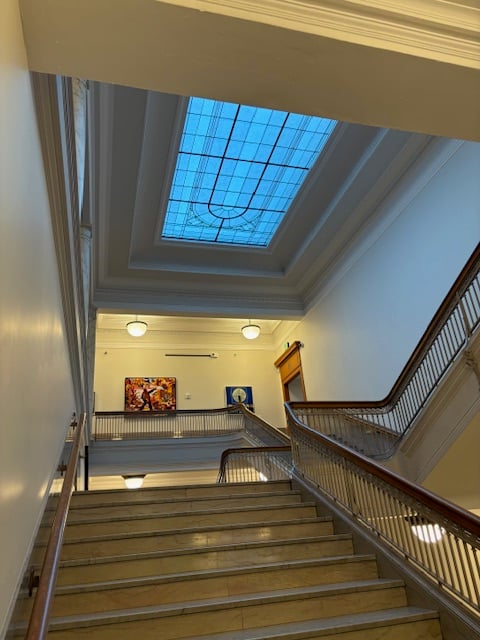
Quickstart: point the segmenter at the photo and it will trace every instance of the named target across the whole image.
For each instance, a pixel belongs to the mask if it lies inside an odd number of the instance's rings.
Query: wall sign
[[[253,410],[253,394],[251,386],[245,386],[238,385],[234,386],[226,386],[226,398],[227,406],[231,406],[236,404],[241,403],[245,404],[249,409]]]

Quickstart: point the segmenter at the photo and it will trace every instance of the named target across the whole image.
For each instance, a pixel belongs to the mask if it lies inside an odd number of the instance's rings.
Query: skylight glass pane
[[[198,98],[190,98],[165,217],[162,238],[266,247],[271,240],[311,168],[319,156],[334,128],[336,121],[314,117]]]

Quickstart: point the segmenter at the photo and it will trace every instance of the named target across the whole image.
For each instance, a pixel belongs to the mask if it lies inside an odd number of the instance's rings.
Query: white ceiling
[[[100,311],[168,316],[215,317],[245,319],[300,319],[341,270],[355,261],[357,248],[369,237],[404,175],[431,141],[431,134],[480,140],[480,81],[479,9],[477,1],[407,0],[400,4],[392,1],[333,2],[270,0],[225,2],[216,0],[105,0],[100,3],[20,0],[29,65],[31,70],[90,79],[89,182],[94,244],[94,303]],[[169,168],[174,160],[182,95],[195,95],[329,117],[356,124],[340,125],[293,207],[269,250],[196,246],[159,240],[162,198],[166,198]],[[112,321],[100,316],[100,327]]]
[[[126,312],[167,315],[216,316],[239,318],[300,319],[321,292],[347,255],[352,256],[356,244],[364,240],[378,220],[380,207],[398,186],[398,182],[432,140],[429,136],[357,125],[339,124],[268,248],[239,247],[161,240],[163,204],[169,193],[169,178],[175,163],[179,134],[182,128],[183,99],[177,96],[112,85],[91,83],[90,92],[90,183],[93,225],[95,274],[93,298],[95,306],[103,312]]]

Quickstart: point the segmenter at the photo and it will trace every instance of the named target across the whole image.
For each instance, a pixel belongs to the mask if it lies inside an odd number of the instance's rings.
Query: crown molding
[[[162,3],[254,22],[264,23],[325,37],[398,52],[473,68],[480,69],[480,8],[460,3],[441,0],[342,0],[325,0],[321,3],[295,0],[162,0]]]

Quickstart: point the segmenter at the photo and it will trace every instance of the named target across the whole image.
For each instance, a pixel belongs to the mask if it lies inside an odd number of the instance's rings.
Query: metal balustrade
[[[466,348],[473,334],[480,324],[480,249],[479,245],[442,304],[391,391],[384,400],[377,402],[294,402],[288,403],[291,410],[300,422],[332,438],[374,458],[384,458],[392,455],[399,440],[412,425],[451,366]]]
[[[272,481],[290,479],[292,474],[292,458],[290,446],[270,446],[272,447],[242,448],[229,449],[223,452],[217,482],[222,483]]]
[[[371,531],[401,557],[418,569],[434,583],[476,614],[480,614],[480,518],[473,515],[393,473],[373,461],[338,444],[300,423],[291,409],[287,407],[287,415],[290,431],[295,474],[300,477],[317,492],[332,501],[353,518]]]
[[[289,438],[250,411],[243,405],[239,404],[232,407],[204,410],[190,410],[160,413],[96,412],[91,435],[92,440],[126,440],[141,439],[186,438],[224,435],[243,432],[252,443],[260,445],[281,445],[288,444]]]
[[[237,409],[224,408],[208,410],[180,411],[160,413],[97,412],[92,427],[92,440],[120,440],[170,438],[186,438],[212,436],[218,436],[240,432],[244,430],[244,415]]]

